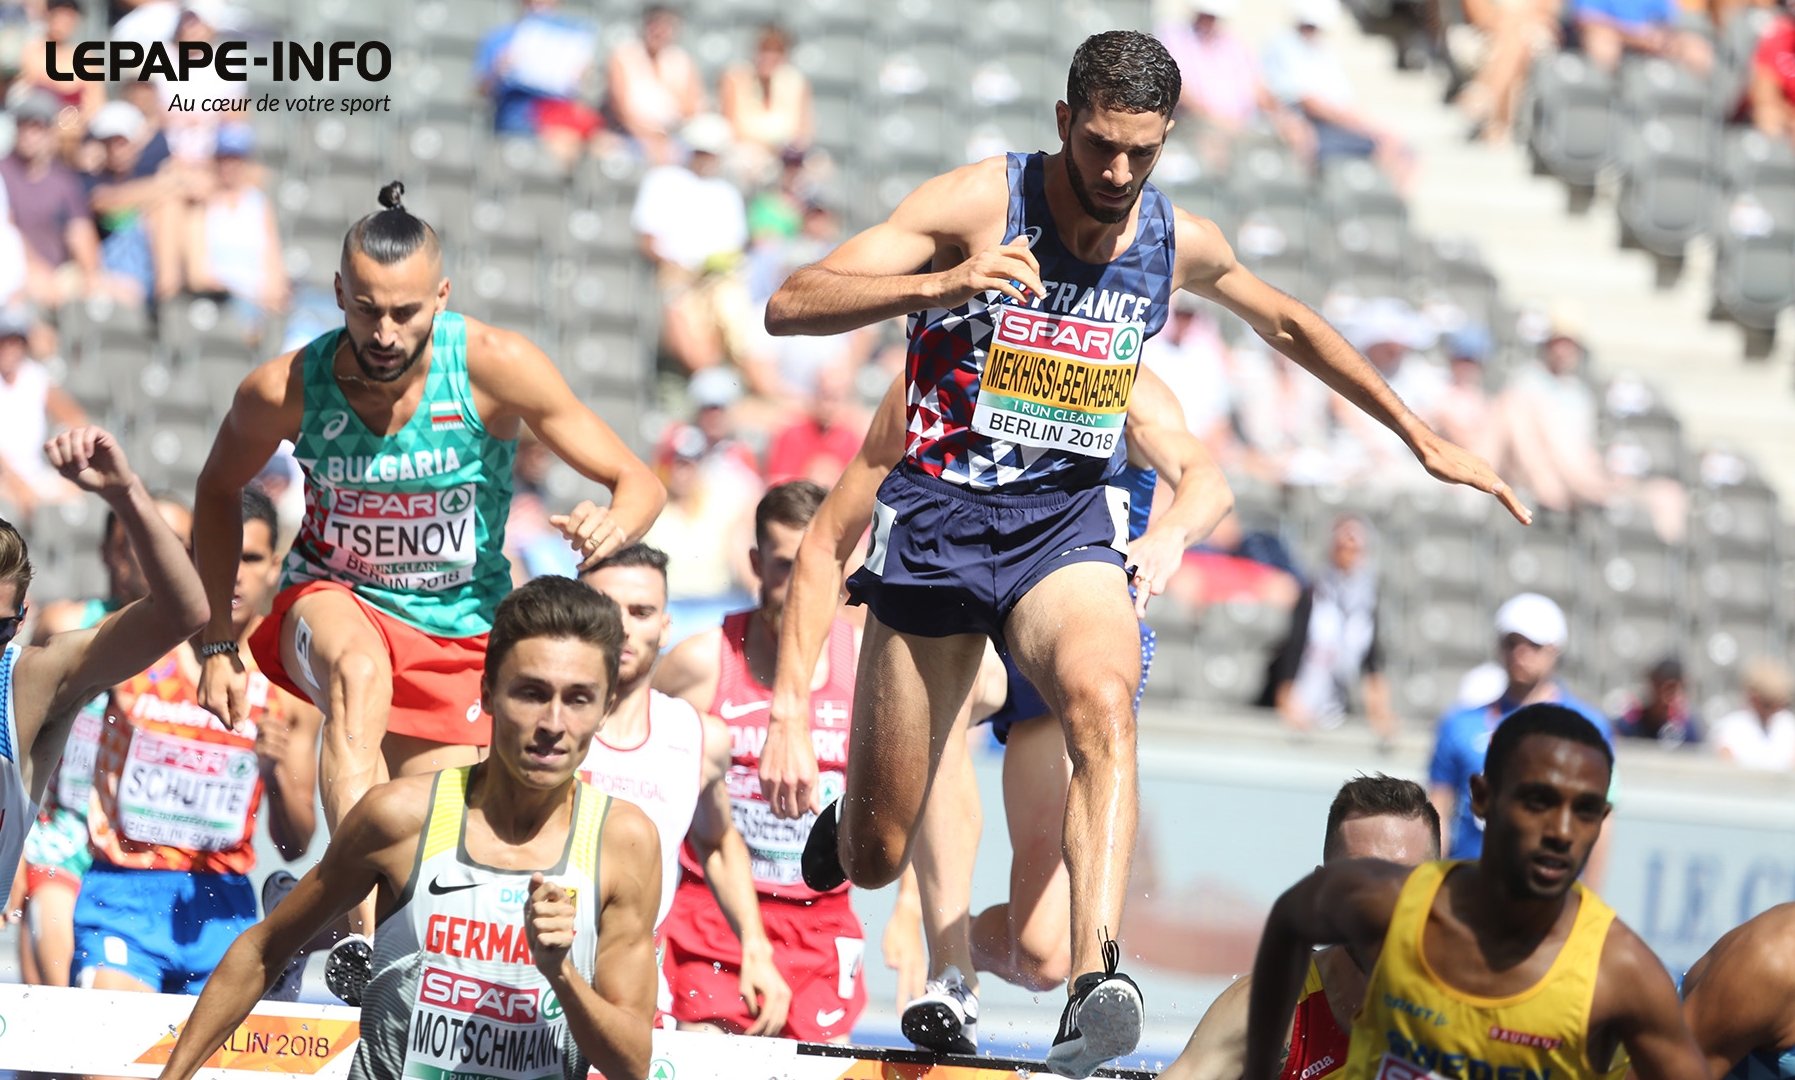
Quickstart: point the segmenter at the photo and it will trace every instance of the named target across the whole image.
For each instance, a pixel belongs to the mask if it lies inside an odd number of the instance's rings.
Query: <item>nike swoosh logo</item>
[[[825,1028],[831,1027],[845,1017],[845,1007],[831,1011],[825,1011],[819,1010],[816,1015],[816,1021],[819,1026]]]
[[[477,882],[447,886],[441,884],[440,880],[433,878],[428,886],[428,892],[434,895],[445,895],[477,887],[485,883]]]
[[[725,701],[719,707],[719,716],[726,721],[736,720],[755,712],[769,709],[770,701],[751,702],[738,705]]]

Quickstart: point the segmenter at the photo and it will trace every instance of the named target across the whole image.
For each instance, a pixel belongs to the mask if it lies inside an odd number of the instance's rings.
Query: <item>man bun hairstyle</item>
[[[440,242],[434,229],[422,219],[411,214],[403,205],[405,184],[394,179],[379,190],[378,200],[382,209],[365,215],[354,224],[345,236],[342,258],[346,262],[352,252],[360,253],[385,266],[394,265],[422,249],[435,258],[440,258]]]
[[[1066,101],[1074,116],[1094,108],[1134,113],[1153,113],[1169,118],[1180,100],[1183,82],[1177,63],[1156,36],[1138,31],[1119,30],[1100,33],[1087,38],[1076,50],[1068,72]]]

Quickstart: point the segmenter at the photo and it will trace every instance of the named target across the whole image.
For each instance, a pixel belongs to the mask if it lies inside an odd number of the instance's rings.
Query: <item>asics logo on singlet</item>
[[[348,423],[349,418],[347,412],[333,411],[325,414],[320,431],[322,438],[329,440],[334,440],[342,434]]]
[[[718,711],[720,718],[726,721],[735,721],[755,712],[770,709],[770,701],[748,702],[739,705],[726,701],[720,704]]]
[[[1037,245],[1043,234],[1043,229],[1039,226],[1031,226],[1019,235],[1026,239],[1027,245],[1030,249]]]
[[[477,887],[486,883],[482,882],[475,882],[456,885],[443,885],[438,878],[433,878],[427,887],[430,894],[437,895],[445,895]]]

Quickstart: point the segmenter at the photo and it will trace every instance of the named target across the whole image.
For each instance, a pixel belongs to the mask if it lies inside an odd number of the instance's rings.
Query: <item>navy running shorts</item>
[[[1003,707],[977,723],[991,725],[993,735],[999,743],[1006,743],[1011,727],[1017,723],[1048,715],[1050,711],[1038,690],[1020,671],[1010,654],[1006,651],[1000,654],[1007,675],[1007,691]],[[1156,632],[1143,620],[1140,625],[1141,667],[1133,707],[1138,716],[1156,648]]]
[[[1002,628],[1013,609],[1033,586],[1061,567],[1081,562],[1104,562],[1123,569],[1128,536],[1129,496],[1125,488],[1109,486],[1017,496],[970,491],[928,475],[906,463],[890,472],[878,491],[871,544],[865,564],[847,580],[849,603],[865,604],[881,623],[897,632],[924,637],[943,637],[966,633],[984,634],[1003,648]],[[1126,578],[1118,574],[1117,589],[1126,589]]]

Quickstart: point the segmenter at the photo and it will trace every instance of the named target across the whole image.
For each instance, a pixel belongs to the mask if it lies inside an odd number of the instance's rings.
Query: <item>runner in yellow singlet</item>
[[[1611,808],[1607,798],[1613,753],[1595,726],[1573,710],[1543,703],[1518,710],[1496,730],[1481,774],[1470,781],[1473,807],[1486,822],[1485,846],[1476,862],[1435,861],[1412,869],[1376,860],[1350,860],[1323,867],[1282,895],[1269,916],[1253,974],[1244,1080],[1273,1080],[1281,1067],[1283,1042],[1314,945],[1344,945],[1372,975],[1363,1006],[1354,1020],[1346,1077],[1412,1080],[1433,1076],[1469,1080],[1554,1080],[1625,1075],[1629,1063],[1641,1080],[1694,1080],[1707,1076],[1703,1058],[1682,1016],[1671,979],[1656,955],[1578,880]]]

